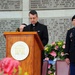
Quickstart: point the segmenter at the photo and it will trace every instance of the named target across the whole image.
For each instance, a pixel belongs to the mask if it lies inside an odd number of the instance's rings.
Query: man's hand
[[[69,66],[70,62],[69,58],[66,58],[65,61]]]

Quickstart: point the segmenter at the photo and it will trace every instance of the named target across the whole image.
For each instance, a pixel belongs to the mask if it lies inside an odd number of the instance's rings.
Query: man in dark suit
[[[47,26],[44,25],[38,22],[38,15],[36,11],[35,10],[31,10],[29,13],[29,17],[31,24],[30,24],[26,27],[25,27],[23,31],[36,31],[38,34],[44,46],[48,43],[48,33]],[[42,56],[42,62],[43,64],[44,53],[43,49],[41,53],[43,54],[41,54]]]
[[[66,41],[65,52],[65,58],[66,56],[65,60],[67,64],[70,64],[70,75],[75,75],[75,27],[72,28],[71,29],[67,31]],[[72,18],[72,24],[75,26],[75,14]]]
[[[23,31],[36,31],[38,33],[41,40],[44,46],[48,43],[48,35],[47,26],[44,25],[38,22],[38,15],[36,11],[35,10],[31,10],[29,13],[29,17],[31,24],[30,24],[26,27],[25,27]]]

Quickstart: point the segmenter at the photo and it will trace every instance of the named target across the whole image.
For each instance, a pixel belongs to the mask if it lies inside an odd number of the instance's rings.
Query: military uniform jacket
[[[73,28],[67,31],[66,42],[65,50],[66,58],[69,58],[70,60],[70,61],[75,63],[75,28]]]
[[[31,24],[24,28],[23,31],[36,31],[38,34],[44,46],[48,43],[48,35],[47,26],[44,25],[39,23],[38,21],[35,25],[33,25]]]

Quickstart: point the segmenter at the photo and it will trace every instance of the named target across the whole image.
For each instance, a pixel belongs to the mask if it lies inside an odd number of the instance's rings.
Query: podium
[[[20,64],[22,68],[22,75],[24,75],[26,72],[27,74],[26,75],[28,74],[29,75],[41,75],[41,50],[43,50],[43,48],[44,48],[42,43],[37,33],[38,32],[4,32],[4,35],[6,39],[6,57],[12,57],[11,52],[11,48],[13,44],[19,41],[25,42],[28,46],[29,48],[29,52],[28,56],[24,59],[23,60],[19,60],[20,62]],[[21,51],[20,49],[19,51]]]

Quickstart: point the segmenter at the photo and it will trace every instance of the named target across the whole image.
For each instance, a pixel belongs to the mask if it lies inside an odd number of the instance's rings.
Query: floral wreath
[[[49,64],[48,67],[48,74],[46,75],[53,75],[55,72],[55,64],[56,60],[64,60],[65,56],[64,56],[65,42],[61,41],[56,41],[58,42],[54,42],[51,44],[46,45],[44,50],[45,52],[45,57],[44,61],[47,60]]]

